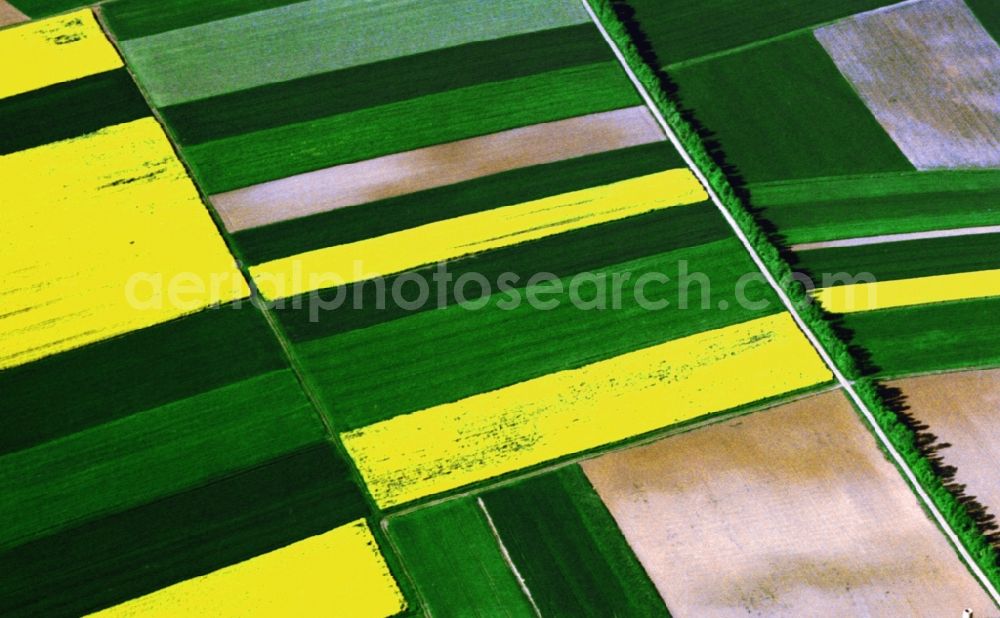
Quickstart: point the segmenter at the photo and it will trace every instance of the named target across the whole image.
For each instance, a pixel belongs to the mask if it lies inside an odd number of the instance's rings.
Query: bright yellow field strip
[[[145,616],[166,618],[202,616],[225,617],[312,617],[386,618],[405,609],[406,603],[381,554],[365,521],[359,520],[328,532],[194,579],[185,581],[92,615],[104,618]]]
[[[847,313],[914,305],[996,296],[1000,296],[1000,270],[981,271],[866,283],[843,285],[815,290],[812,295],[829,311],[837,313]]]
[[[113,45],[109,42],[89,9],[84,9],[67,14],[42,20],[0,31],[0,58],[5,59],[0,84],[0,99],[121,67],[123,63]]]
[[[96,133],[0,157],[0,190],[4,194],[2,236],[3,258],[0,262],[0,368],[12,366],[197,311],[210,305],[248,296],[250,292],[192,183],[156,121],[148,118],[103,129]]]
[[[661,344],[573,370],[563,371],[469,398],[395,418],[342,434],[345,446],[357,464],[374,499],[383,508],[401,504],[570,454],[625,439],[693,418],[828,381],[831,374],[789,316],[783,313]]]
[[[251,268],[251,274],[265,298],[276,299],[312,291],[324,287],[402,272],[413,268],[488,250],[512,245],[572,230],[668,207],[699,202],[708,199],[706,194],[689,169],[674,169],[598,187],[581,190],[432,223],[370,239],[317,250],[265,263]]]

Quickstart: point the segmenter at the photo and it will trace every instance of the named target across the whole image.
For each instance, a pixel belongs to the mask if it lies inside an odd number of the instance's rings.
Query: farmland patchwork
[[[340,454],[330,445],[323,422],[305,395],[263,314],[249,302],[250,289],[167,138],[129,78],[116,51],[87,9],[0,32],[4,53],[36,59],[4,77],[0,114],[8,128],[0,154],[7,250],[0,274],[7,303],[0,321],[3,350],[0,354],[0,409],[6,428],[0,441],[0,614],[84,614],[213,572],[270,552],[297,552],[298,543],[365,517],[369,509]],[[375,615],[394,614],[404,603],[387,571],[370,581],[389,596],[364,610]],[[342,568],[386,571],[375,542],[367,537],[351,542],[372,556]],[[185,593],[193,608],[208,605],[238,616],[240,599],[202,598]],[[317,543],[309,553],[333,561],[341,550]],[[313,599],[320,592],[313,583],[303,582]],[[284,595],[278,588],[263,589],[262,594]],[[159,284],[184,279],[184,287]]]
[[[872,112],[917,169],[995,167],[1000,163],[1000,48],[962,0],[919,0],[865,13],[816,30],[815,35]]]
[[[734,0],[299,0],[111,0],[81,11],[76,0],[0,0],[0,55],[17,59],[0,79],[0,180],[5,248],[0,270],[0,418],[0,615],[604,616],[741,615],[749,612],[944,615],[970,603],[983,612],[992,605],[865,430],[830,368],[850,356],[821,333],[804,307],[784,302],[758,268],[779,261],[774,241],[815,284],[808,294],[852,332],[863,367],[840,368],[860,391],[868,378],[1000,365],[999,109],[1000,13],[982,0],[833,0],[745,3]],[[645,34],[684,105],[708,132],[679,133],[684,155],[660,125],[681,123],[662,91],[651,110],[611,49],[629,36],[618,18]],[[988,451],[975,445],[990,416],[937,395],[916,404],[961,451],[966,478],[993,501]],[[919,441],[891,410],[875,410],[880,429],[910,447],[903,458],[921,481],[951,478],[915,450]],[[894,381],[905,391],[980,387],[988,409],[995,376],[986,371]],[[766,229],[738,237],[720,209],[739,197]],[[947,517],[964,542],[986,543],[957,501]],[[710,136],[725,173],[691,148]],[[969,545],[980,566],[992,559],[986,547]]]
[[[960,446],[967,454],[945,449],[956,423],[981,423],[983,418],[961,412],[944,421],[942,403],[906,410],[908,380],[893,382],[903,390],[881,386],[869,378],[997,366],[996,312],[1000,291],[996,284],[1000,204],[997,200],[998,166],[1000,18],[996,3],[973,0],[913,0],[901,2],[783,4],[781,19],[759,20],[769,9],[757,8],[738,17],[751,23],[743,31],[762,35],[741,41],[723,30],[734,18],[724,0],[697,3],[622,0],[600,3],[607,18],[623,17],[631,32],[649,36],[645,55],[632,49],[632,64],[648,63],[665,70],[665,83],[638,68],[686,143],[698,142],[696,156],[729,209],[745,223],[758,247],[765,240],[786,250],[781,256],[769,245],[771,267],[780,273],[796,269],[808,285],[788,284],[789,294],[816,298],[826,313],[805,309],[808,323],[836,348],[841,371],[856,379],[858,392],[887,436],[977,564],[976,573],[994,589],[1000,582],[1000,570],[989,512],[957,482],[953,460],[970,468],[967,478],[981,477],[985,459],[968,440]],[[678,35],[679,26],[692,18],[711,23],[690,35]],[[618,43],[632,44],[622,25],[615,23]],[[940,384],[967,384],[959,374]],[[715,138],[707,152],[698,135]]]
[[[674,614],[719,616],[786,615],[798,607],[821,607],[832,615],[944,615],[954,607],[991,607],[991,603],[918,507],[902,479],[876,449],[841,391],[813,396],[748,416],[586,461],[583,468]],[[737,564],[730,564],[732,555],[741,556]]]
[[[202,614],[209,608],[220,614],[242,616],[254,614],[295,615],[334,613],[362,618],[379,618],[396,614],[407,606],[377,548],[376,542],[364,518],[321,534],[194,579],[189,580],[92,615],[96,617],[195,615]]]
[[[828,381],[831,376],[786,314],[777,315],[664,343],[575,369],[563,371],[382,422],[344,434],[345,445],[359,467],[376,502],[385,508],[564,456],[653,431],[662,427]]]
[[[337,4],[314,0],[198,22],[178,17],[177,28],[153,31],[140,24],[138,3],[120,2],[105,7],[109,24],[197,174],[248,266],[256,286],[287,334],[298,363],[380,508],[397,506],[702,416],[827,382],[830,375],[768,290],[756,284],[770,308],[751,312],[731,298],[734,282],[753,267],[709,203],[704,190],[661,133],[580,4],[554,1],[542,13],[536,3],[423,3],[389,14],[389,3]],[[635,276],[686,261],[719,275],[731,311],[646,312],[635,299]],[[621,272],[625,294],[616,313],[586,312],[568,305],[545,312],[504,302],[544,292],[531,276],[544,271],[561,284],[594,268],[604,277]],[[385,293],[411,298],[440,266],[459,278],[475,274],[493,280],[471,292],[468,284],[436,304],[385,301]],[[304,35],[268,48],[273,61],[264,71],[247,63],[259,52],[239,33],[284,31],[293,23]],[[746,385],[715,401],[694,395],[735,363]],[[393,35],[385,39],[359,39],[358,24],[371,22]],[[584,423],[579,409],[592,396],[606,402]],[[621,425],[603,411],[634,409],[634,421]],[[801,359],[770,373],[763,359]],[[445,11],[456,27],[446,34],[437,28]],[[307,44],[330,52],[305,56],[295,51]],[[696,354],[703,345],[720,349],[707,361]],[[590,380],[598,375],[621,385],[607,389]],[[516,275],[503,288],[492,287],[505,272]],[[671,388],[657,372],[678,373]],[[663,396],[673,411],[654,412]],[[605,302],[587,287],[586,302]],[[577,388],[594,389],[559,401]],[[527,415],[529,403],[546,413]]]

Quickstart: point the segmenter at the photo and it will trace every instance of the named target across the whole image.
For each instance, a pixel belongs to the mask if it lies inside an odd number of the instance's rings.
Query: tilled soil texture
[[[957,467],[956,482],[966,485],[966,494],[974,496],[994,514],[1000,512],[1000,477],[997,473],[997,463],[1000,459],[1000,369],[938,374],[903,379],[892,383],[906,394],[910,413],[919,421],[929,426],[928,431],[939,437],[940,442],[952,445],[941,452],[945,464]]]
[[[995,167],[1000,165],[1000,48],[962,0],[921,0],[859,15],[817,30],[816,36],[875,116],[917,169],[975,167]]]
[[[996,609],[941,534],[922,512],[909,488],[879,450],[841,392],[832,392],[585,462],[583,467],[675,616],[722,617],[753,615],[782,616],[959,616],[965,606],[986,614]]]

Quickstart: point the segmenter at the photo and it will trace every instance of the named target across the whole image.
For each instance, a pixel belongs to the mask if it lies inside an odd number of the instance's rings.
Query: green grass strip
[[[773,41],[761,46],[673,70],[670,77],[677,82],[681,102],[696,111],[699,120],[712,132],[731,163],[748,182],[904,170],[914,168],[864,104],[811,33],[807,32],[796,36]]]
[[[122,68],[43,88],[0,100],[0,126],[7,128],[0,136],[0,155],[6,154],[90,133],[105,127],[135,120],[152,114],[126,69]]]
[[[503,542],[543,615],[590,616],[669,616],[667,609],[648,576],[629,547],[613,519],[578,466],[572,465],[483,495],[482,499]]]
[[[463,45],[258,87],[164,108],[161,114],[177,135],[182,145],[193,145],[232,136],[330,116],[494,81],[500,81],[608,60],[608,50],[603,40],[591,23]]]
[[[69,435],[41,445],[0,457],[0,551],[52,532],[196,486],[228,473],[247,468],[322,439],[325,431],[290,370],[273,372]]]
[[[788,243],[792,244],[876,235],[1000,224],[1000,172],[993,170],[951,170],[945,171],[898,173],[857,177],[853,176],[810,179],[801,181],[749,185],[750,198],[754,206],[761,209],[761,216],[777,228]]]
[[[480,302],[477,311],[459,304],[298,345],[299,358],[334,416],[332,423],[340,430],[353,429],[402,414],[453,401],[559,371],[574,368],[681,337],[768,315],[781,309],[761,278],[746,287],[747,298],[769,300],[767,307],[757,310],[739,305],[734,291],[740,278],[754,269],[733,238],[599,268],[606,278],[605,294],[598,295],[597,284],[584,282],[578,289],[579,303],[569,302],[569,275],[563,278],[564,292],[557,307],[542,311],[530,305],[523,290],[500,292]],[[708,307],[703,307],[702,286],[690,282],[688,308],[680,308],[679,260],[686,262],[687,273],[702,272],[710,282]],[[665,273],[671,281],[645,285],[645,297],[651,301],[666,300],[671,304],[655,311],[643,306],[636,297],[634,284],[649,272]],[[631,277],[622,284],[619,308],[611,301],[615,273],[628,273]],[[580,246],[564,241],[562,252],[580,252]],[[596,298],[606,299],[605,310],[597,308]],[[515,292],[522,302],[511,309]],[[722,299],[727,303],[727,310],[718,309]]]
[[[321,443],[216,482],[93,521],[0,553],[0,613],[5,616],[82,615],[260,555],[344,524],[366,515],[364,498],[351,480],[351,471],[329,443]]]
[[[980,22],[992,37],[996,41],[1000,42],[1000,4],[992,0],[965,0],[966,3]]]
[[[803,318],[842,372],[854,382],[854,388],[918,480],[978,565],[994,585],[1000,585],[1000,562],[997,551],[985,534],[980,521],[974,517],[961,490],[949,488],[924,450],[916,432],[875,380],[861,376],[860,364],[820,307],[810,302],[802,285],[792,278],[791,269],[751,211],[707,148],[702,138],[676,100],[666,93],[671,81],[655,64],[651,67],[646,61],[655,62],[648,51],[642,52],[636,45],[635,40],[645,40],[638,24],[631,21],[632,10],[621,0],[592,0],[592,5],[629,64],[652,97],[685,149],[703,172],[725,208],[732,214],[769,270],[781,284]],[[786,135],[791,132],[785,126],[775,135]],[[746,123],[745,111],[748,107],[743,106],[739,117]],[[854,141],[855,151],[864,147]]]
[[[514,287],[523,287],[531,276],[540,272],[553,273],[560,278],[682,248],[728,238],[728,231],[723,220],[705,203],[674,208],[577,230],[527,243],[490,251],[446,263],[454,282],[467,273],[476,273],[495,283],[503,273],[514,273],[521,279]],[[345,289],[321,290],[316,297],[326,304],[317,306],[331,308],[339,294],[346,300],[340,307],[315,312],[309,307],[310,295],[292,299],[277,308],[277,315],[294,341],[306,341],[399,319],[455,302],[451,284],[439,284],[432,279],[437,265],[386,278],[385,287],[389,294],[398,281],[404,282],[416,272],[428,281],[431,301],[416,309],[387,301],[382,309],[378,304],[379,289],[373,281],[351,284]],[[469,285],[465,299],[477,300],[485,295],[476,285]],[[408,300],[418,294],[415,283],[402,290]],[[443,303],[437,302],[442,291],[445,297]]]
[[[380,236],[433,222],[610,183],[683,166],[683,162],[669,142],[659,142],[552,163],[528,167],[356,206],[336,209],[323,213],[239,232],[233,235],[245,257],[252,265],[313,250]]]
[[[755,205],[770,206],[789,204],[822,203],[830,201],[877,199],[897,195],[907,195],[915,199],[928,194],[942,196],[1000,190],[1000,170],[979,169],[975,170],[930,170],[897,172],[848,176],[833,176],[755,184],[750,186]]]
[[[816,274],[844,272],[854,274],[865,272],[872,273],[879,281],[911,278],[994,269],[1000,268],[1000,234],[982,234],[957,237],[948,237],[839,248],[819,249],[799,252],[797,268]]]
[[[499,82],[492,82],[342,114],[326,118],[233,137],[183,149],[204,189],[209,195],[331,166],[530,125],[636,105],[641,101],[615,62],[603,62]]]
[[[1000,330],[997,326],[1000,315],[1000,298],[980,299],[905,307],[849,314],[844,317],[844,325],[853,330],[857,338],[872,355],[872,361],[880,370],[882,376],[893,377],[938,371],[1000,366]]]
[[[274,370],[286,368],[287,364],[263,317],[257,309],[245,302],[239,309],[229,306],[205,311],[0,372],[0,412],[5,430],[0,433],[0,455],[68,435],[136,413],[209,391]]]
[[[166,2],[152,2],[148,0],[116,0],[102,5],[102,13],[110,29],[118,40],[123,41],[161,33],[283,6],[293,4],[302,0],[213,0],[209,2],[202,0],[170,0]],[[69,1],[67,0],[42,0],[46,1]],[[30,2],[39,0],[23,0]]]
[[[895,0],[786,0],[782,2],[746,2],[742,0],[632,0],[629,4],[634,7],[637,19],[641,22],[650,40],[654,41],[661,62],[669,64],[722,51],[882,6],[892,4]]]
[[[442,618],[460,618],[471,615],[482,616],[508,616],[512,618],[530,618],[535,616],[531,605],[505,561],[491,530],[475,499],[470,497],[446,502],[388,519],[388,533],[430,614]]]
[[[555,0],[541,4],[532,0],[508,0],[484,3],[479,0],[428,0],[400,3],[395,0],[310,0],[122,42],[120,47],[158,108],[259,86],[483,40],[487,40],[588,22],[584,8],[571,0]]]

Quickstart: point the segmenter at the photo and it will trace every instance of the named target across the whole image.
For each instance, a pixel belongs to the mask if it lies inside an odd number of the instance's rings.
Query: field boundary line
[[[683,68],[719,58],[724,57],[760,47],[768,44],[812,32],[823,27],[827,27],[857,15],[877,12],[923,1],[924,0],[902,0],[898,2],[859,13],[838,18],[819,22],[774,35],[747,43],[674,62],[664,66],[664,69],[674,69]]]
[[[523,577],[514,563],[505,544],[502,539],[486,506],[481,497],[477,497],[476,501],[485,518],[505,562],[517,580],[520,587],[531,604],[534,611],[539,618],[542,618],[542,614],[533,597]]]
[[[366,485],[364,479],[347,450],[333,421],[333,415],[318,395],[318,391],[303,368],[292,343],[274,312],[261,297],[241,249],[227,229],[196,174],[181,149],[179,140],[127,60],[120,42],[106,23],[102,8],[103,3],[97,3],[89,6],[105,37],[114,48],[134,85],[143,98],[151,117],[155,119],[169,142],[174,156],[182,165],[187,179],[194,187],[202,204],[226,249],[233,258],[237,269],[243,277],[252,293],[241,302],[247,302],[260,312],[267,326],[269,334],[278,345],[302,393],[312,409],[312,414],[318,417],[324,432],[323,442],[330,443],[347,466],[351,479],[364,499],[367,510],[365,519],[378,520],[382,514]],[[401,561],[400,556],[392,556],[390,567],[398,567]],[[382,532],[372,532],[380,542],[385,540],[377,537]],[[411,590],[407,588],[404,592],[404,599]]]
[[[789,247],[793,251],[807,251],[819,249],[854,247],[920,240],[994,234],[1000,232],[1000,224],[991,226],[979,226],[904,233],[887,234],[796,244]]]
[[[881,428],[874,415],[855,389],[853,384],[843,373],[803,319],[786,293],[774,277],[734,217],[724,205],[704,174],[696,164],[664,117],[650,94],[632,69],[623,53],[602,23],[588,0],[580,0],[595,25],[654,117],[685,162],[703,185],[711,200],[721,213],[792,317],[839,383],[868,422],[879,442],[903,474],[924,506],[955,548],[968,567],[991,597],[996,606],[1000,606],[1000,594],[984,573],[921,484],[914,473]]]
[[[749,182],[746,186],[751,189],[756,188],[773,188],[807,186],[830,181],[840,182],[847,184],[879,179],[892,179],[935,176],[946,176],[954,178],[966,177],[971,178],[978,176],[986,177],[995,182],[1000,181],[1000,170],[992,168],[955,168],[953,169],[925,170],[902,170],[886,172],[875,172],[825,176],[814,176],[781,180],[768,180]],[[885,195],[921,193],[923,191],[909,191],[907,186],[908,193],[892,192],[880,192],[874,197],[881,197]],[[990,183],[989,190],[995,189],[995,185]]]
[[[419,500],[399,507],[385,515],[386,519],[405,516],[426,508],[430,508],[455,500],[480,496],[488,492],[513,486],[523,481],[536,478],[550,473],[610,454],[641,447],[669,438],[732,421],[751,414],[764,413],[779,407],[840,390],[841,386],[831,380],[826,387],[815,390],[808,390],[787,398],[775,400],[767,404],[710,415],[702,420],[679,426],[672,425],[641,436],[599,447],[595,449],[576,453],[566,457],[534,467],[527,471],[523,469],[513,472],[498,479],[494,478],[452,493],[438,494],[423,501]]]

